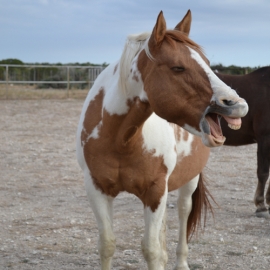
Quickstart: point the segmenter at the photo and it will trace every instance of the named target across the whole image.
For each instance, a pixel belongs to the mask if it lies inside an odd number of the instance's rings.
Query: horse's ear
[[[177,24],[175,28],[175,30],[178,30],[185,33],[187,35],[189,35],[190,30],[191,26],[192,16],[191,17],[191,12],[189,9],[186,14],[182,20],[182,21]]]
[[[163,15],[163,12],[161,11],[158,16],[155,27],[154,28],[151,37],[155,43],[155,45],[159,45],[163,40],[165,35],[166,29],[166,22]]]

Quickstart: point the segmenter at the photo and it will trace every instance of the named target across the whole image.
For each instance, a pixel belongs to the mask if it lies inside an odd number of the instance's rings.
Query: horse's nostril
[[[236,104],[236,101],[230,100],[222,100],[225,105],[228,106],[232,106]]]

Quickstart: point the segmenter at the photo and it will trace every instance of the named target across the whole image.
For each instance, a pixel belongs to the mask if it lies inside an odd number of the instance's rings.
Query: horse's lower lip
[[[227,108],[215,105],[216,106],[208,106],[205,111],[203,116],[200,122],[200,128],[201,130],[204,134],[204,142],[212,146],[217,146],[222,145],[225,141],[226,138],[223,135],[221,127],[220,122],[221,117],[223,117],[226,121],[231,129],[238,130],[241,126],[241,118],[232,116],[233,110],[232,112],[232,108]],[[209,141],[209,143],[206,142]]]
[[[208,134],[204,133],[202,139],[203,142],[205,146],[210,147],[218,147],[223,145],[226,139],[224,136],[221,138],[216,139],[218,138],[216,138],[210,134]]]
[[[217,114],[213,113],[209,113],[205,115],[201,121],[201,127],[202,131],[204,134],[204,142],[207,146],[211,147],[215,147],[223,145],[226,139],[222,134],[222,130],[220,124],[220,116]]]
[[[226,139],[226,137],[222,136],[222,138],[218,138],[218,139],[212,136],[213,140],[216,144],[223,145]]]

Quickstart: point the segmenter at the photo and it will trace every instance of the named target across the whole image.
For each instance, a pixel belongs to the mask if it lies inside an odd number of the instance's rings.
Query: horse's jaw
[[[199,132],[196,128],[189,126],[191,125],[186,124],[183,126],[181,127],[183,128],[187,131],[196,136],[200,137],[204,145],[211,148],[214,147],[222,146],[224,143],[226,138],[222,135],[221,136],[217,136],[217,134],[216,130],[214,134],[204,132],[202,126],[206,126],[210,127],[207,121],[208,120],[202,119],[200,123],[200,130]],[[210,131],[210,128],[209,129]]]
[[[220,116],[216,114],[210,114],[202,117],[200,124],[202,142],[203,142],[205,146],[210,147],[215,147],[222,146],[224,143],[226,139],[222,134],[222,130],[220,124]]]
[[[210,113],[204,116],[201,120],[200,126],[202,131],[202,140],[205,145],[209,147],[215,147],[222,146],[227,138],[223,135],[220,123],[220,121],[222,117],[228,122],[228,126],[232,129],[237,130],[241,128],[241,122],[242,124],[241,118],[231,118],[226,116],[222,116],[218,114],[214,113]]]
[[[223,135],[220,123],[220,121],[222,117],[227,121],[228,125],[231,129],[237,130],[241,128],[241,124],[242,122],[241,118],[235,118],[215,113],[209,113],[209,110],[206,110],[206,112],[203,116],[200,121],[199,127],[199,131],[193,127],[192,127],[187,124],[184,125],[183,128],[194,135],[198,136],[201,138],[204,145],[211,148],[214,147],[218,147],[223,145],[226,139],[227,138]]]

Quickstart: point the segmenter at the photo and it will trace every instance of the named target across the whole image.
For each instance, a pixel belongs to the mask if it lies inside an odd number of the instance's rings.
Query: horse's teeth
[[[228,124],[229,127],[234,130],[237,130],[241,128],[241,125],[236,125]]]

